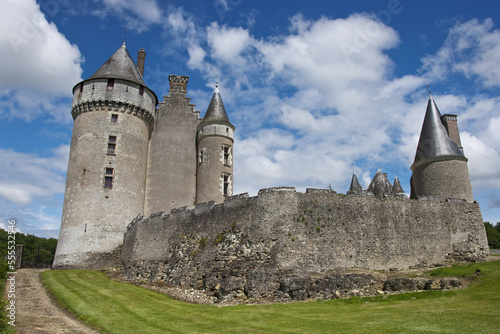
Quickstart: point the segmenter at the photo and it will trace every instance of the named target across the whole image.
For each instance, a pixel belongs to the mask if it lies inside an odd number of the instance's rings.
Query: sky
[[[307,188],[332,188],[341,194],[347,192],[354,169],[364,189],[379,168],[393,181],[397,174],[406,193],[410,192],[409,179],[430,90],[441,113],[457,114],[462,143],[467,158],[474,196],[481,208],[484,221],[500,222],[500,3],[496,1],[426,0],[307,1],[213,0],[208,1],[98,0],[1,0],[0,5],[0,227],[8,226],[8,219],[15,219],[18,231],[45,237],[58,237],[61,218],[72,125],[71,108],[72,88],[79,82],[90,77],[126,40],[126,45],[135,62],[139,48],[146,49],[145,82],[162,100],[168,93],[168,75],[189,75],[188,95],[203,117],[217,82],[230,120],[236,127],[234,149],[234,194],[248,192],[250,196],[256,195],[259,189],[278,186],[293,186],[302,193]]]

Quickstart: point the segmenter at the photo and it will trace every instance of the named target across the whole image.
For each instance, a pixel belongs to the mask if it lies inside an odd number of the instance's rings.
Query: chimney
[[[174,91],[176,86],[180,86],[181,90],[182,91],[186,91],[187,84],[189,80],[189,77],[187,76],[169,75],[170,89],[170,90]]]
[[[446,114],[441,117],[441,121],[445,127],[447,132],[450,139],[457,144],[457,145],[461,150],[463,153],[463,147],[462,147],[458,128],[457,119],[457,115],[447,114]]]
[[[143,48],[138,51],[137,63],[137,67],[142,76],[144,76],[145,59],[146,53],[144,49]]]

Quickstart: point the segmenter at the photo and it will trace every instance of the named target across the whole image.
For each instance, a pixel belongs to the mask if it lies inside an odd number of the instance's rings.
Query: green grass
[[[102,273],[94,271],[48,271],[43,274],[45,285],[54,294],[61,304],[75,313],[82,319],[95,326],[105,333],[370,333],[500,333],[500,260],[462,267],[442,268],[431,272],[432,276],[458,275],[463,276],[474,275],[476,268],[481,269],[482,275],[467,289],[443,291],[432,291],[365,298],[353,298],[345,300],[316,301],[284,304],[260,305],[242,305],[226,307],[190,304],[174,300],[167,296],[133,285],[115,282]]]

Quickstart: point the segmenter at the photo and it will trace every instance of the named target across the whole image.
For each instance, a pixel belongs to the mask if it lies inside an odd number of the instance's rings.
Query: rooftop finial
[[[213,92],[218,93],[219,93],[218,84],[218,76],[216,76],[216,78],[215,91]]]
[[[428,84],[427,86],[427,90],[429,94],[429,98],[433,97],[431,95],[431,93],[430,87]]]
[[[127,44],[126,43],[126,37],[127,31],[125,28],[122,32],[124,33],[123,45]]]

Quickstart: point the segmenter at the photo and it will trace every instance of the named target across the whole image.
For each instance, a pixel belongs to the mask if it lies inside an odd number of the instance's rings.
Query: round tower
[[[130,221],[136,216],[143,213],[147,166],[148,144],[154,122],[157,97],[145,84],[141,74],[135,65],[124,43],[94,75],[76,85],[73,89],[72,114],[74,121],[60,233],[53,268],[102,268],[108,266],[112,251],[122,244],[124,233]]]
[[[415,160],[411,168],[413,172],[411,179],[411,198],[426,197],[435,197],[442,201],[448,198],[457,199],[462,199],[472,203],[473,198],[467,164],[468,161],[463,152],[456,142],[450,138],[438,108],[430,95],[416,153]],[[459,140],[457,127],[456,134],[453,134],[455,140]]]
[[[227,196],[232,196],[233,188],[233,134],[235,127],[231,124],[229,120],[217,86],[203,120],[197,127],[197,145],[198,159],[196,195],[196,204],[211,201],[218,203],[222,203]]]

